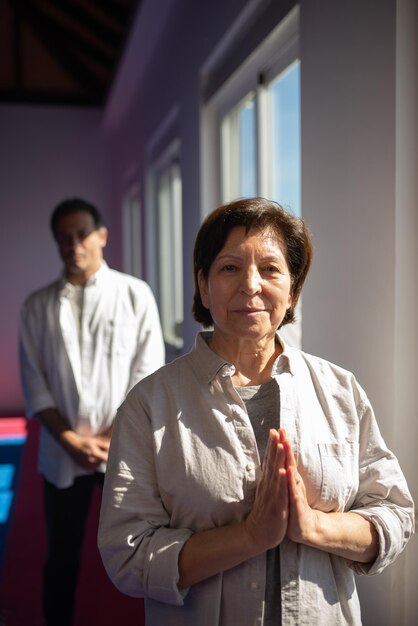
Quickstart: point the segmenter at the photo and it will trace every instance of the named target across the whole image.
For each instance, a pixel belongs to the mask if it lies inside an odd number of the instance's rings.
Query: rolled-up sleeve
[[[170,528],[170,517],[160,498],[154,459],[156,453],[154,438],[149,420],[144,409],[131,392],[119,410],[115,422],[110,449],[102,501],[98,538],[98,545],[105,568],[114,585],[122,592],[135,597],[148,597],[168,604],[181,605],[188,590],[179,590],[177,584],[179,576],[178,569],[179,552],[193,532],[186,528]]]
[[[372,409],[363,392],[363,399],[360,409],[360,480],[359,489],[356,500],[351,511],[359,514],[371,521],[377,530],[379,541],[379,553],[372,566],[359,563],[350,563],[351,567],[359,574],[365,574],[372,575],[380,573],[386,566],[393,562],[402,551],[414,531],[414,504],[405,479],[395,455],[388,449],[379,431]]]
[[[31,417],[36,413],[46,408],[56,407],[56,403],[48,386],[45,373],[45,369],[40,358],[40,351],[37,345],[39,338],[39,329],[36,328],[35,320],[31,315],[27,302],[25,302],[21,311],[19,333],[19,355],[21,380],[25,403],[27,417]]]

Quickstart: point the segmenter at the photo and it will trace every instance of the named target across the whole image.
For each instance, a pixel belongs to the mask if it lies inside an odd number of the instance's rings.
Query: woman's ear
[[[198,285],[200,296],[202,303],[205,308],[209,309],[208,294],[207,285],[207,281],[203,274],[203,270],[199,270],[197,278],[198,278]]]

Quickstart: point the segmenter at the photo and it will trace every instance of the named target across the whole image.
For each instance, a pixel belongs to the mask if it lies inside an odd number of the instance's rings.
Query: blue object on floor
[[[0,437],[0,569],[3,565],[4,556],[9,526],[10,516],[12,509],[14,494],[15,494],[24,444],[26,437],[20,435],[16,436],[5,435]]]

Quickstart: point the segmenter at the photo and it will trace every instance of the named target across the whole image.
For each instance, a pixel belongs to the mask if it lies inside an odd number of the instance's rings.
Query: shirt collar
[[[286,343],[280,335],[276,332],[276,339],[282,347],[282,351],[273,364],[272,369],[272,374],[273,376],[288,372],[294,376],[295,362],[295,353],[296,349],[292,348],[288,345]]]
[[[212,335],[212,331],[203,331],[198,333],[195,343],[194,355],[196,359],[196,371],[200,371],[206,383],[210,383],[219,373],[222,376],[232,376],[235,371],[234,365],[230,363],[222,357],[217,354],[209,347],[208,343]],[[276,340],[282,345],[283,351],[273,364],[272,371],[273,376],[288,372],[294,374],[296,354],[297,350],[287,345],[277,332],[276,335]]]
[[[101,266],[98,271],[91,276],[84,287],[88,287],[94,285],[100,285],[110,271],[106,261],[102,260]],[[63,271],[60,281],[60,295],[68,297],[72,292],[75,286],[69,282],[67,280],[64,272]]]
[[[206,383],[210,383],[218,374],[222,370],[230,375],[235,371],[234,366],[217,354],[209,347],[208,342],[212,335],[212,331],[204,331],[198,333],[195,341],[195,345],[193,353],[193,357],[196,361],[196,371],[200,371]],[[230,371],[232,367],[232,372]]]

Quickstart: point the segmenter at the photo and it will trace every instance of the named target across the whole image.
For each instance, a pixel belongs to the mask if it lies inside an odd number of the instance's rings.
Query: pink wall
[[[101,131],[101,111],[94,109],[18,106],[0,106],[0,285],[2,297],[0,312],[0,416],[20,414],[24,407],[20,388],[17,353],[18,337],[18,317],[21,304],[29,292],[49,282],[59,275],[61,264],[49,231],[49,216],[54,206],[65,197],[79,195],[87,198],[100,207],[106,216],[108,212],[106,187],[104,142]],[[111,254],[112,239],[108,249]]]

